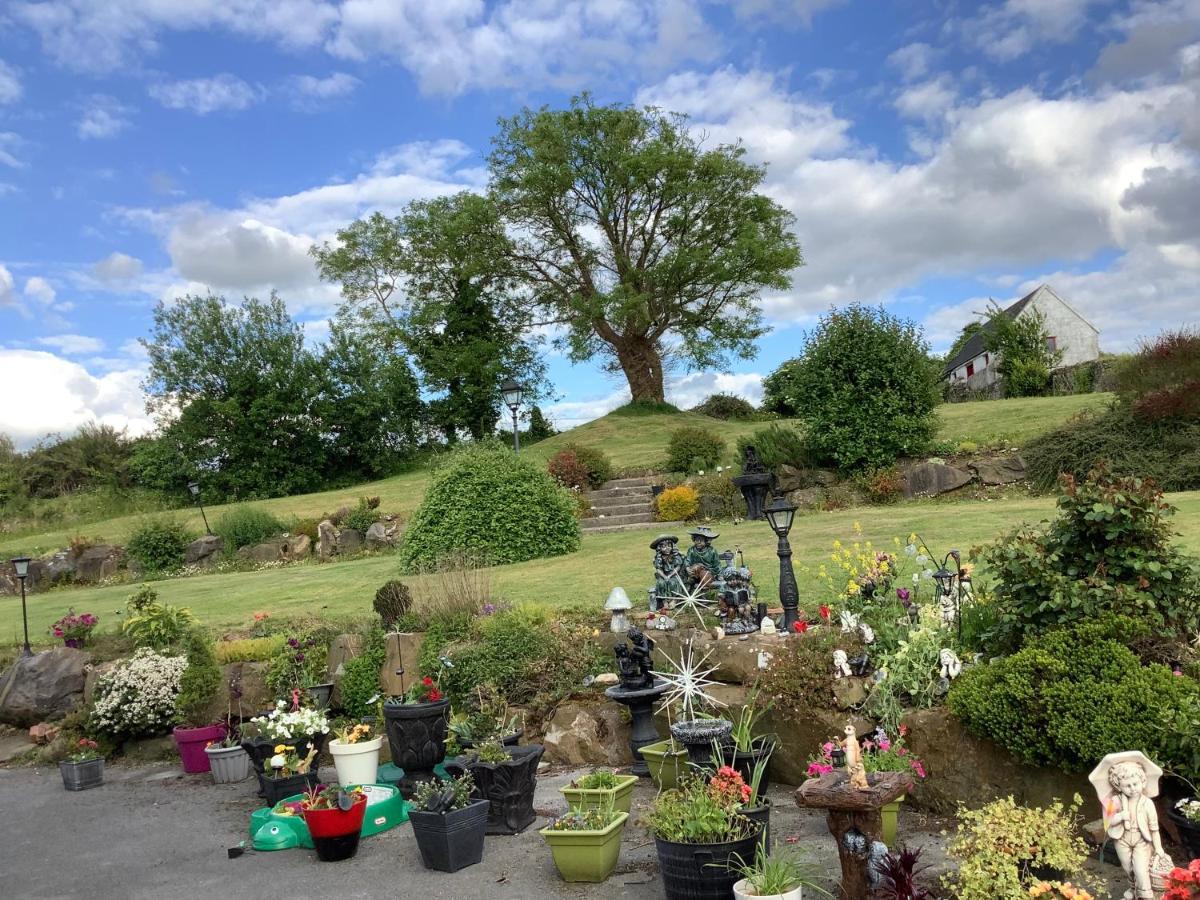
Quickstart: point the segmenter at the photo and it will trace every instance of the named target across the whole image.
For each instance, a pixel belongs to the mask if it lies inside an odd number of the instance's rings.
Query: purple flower
[[[486,616],[493,615],[497,610],[496,604],[489,602],[483,605],[482,610],[482,614]]]
[[[295,638],[289,638],[287,642],[289,647],[294,649],[299,647],[299,641]]]
[[[905,607],[909,607],[911,604],[909,589],[901,587],[896,589],[896,594],[898,598]]]
[[[304,661],[305,657],[304,653],[301,652],[296,654],[295,659],[297,663],[301,663]]]

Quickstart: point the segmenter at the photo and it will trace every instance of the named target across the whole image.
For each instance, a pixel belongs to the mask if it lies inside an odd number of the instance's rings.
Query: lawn
[[[538,460],[546,460],[565,444],[572,442],[603,448],[618,469],[637,470],[652,468],[662,461],[671,431],[686,425],[700,425],[718,432],[727,440],[727,462],[734,462],[736,439],[764,426],[761,422],[724,422],[689,412],[673,415],[624,416],[610,414],[522,450]],[[1111,395],[1095,394],[1046,398],[1036,398],[943,405],[939,410],[939,439],[955,441],[971,440],[982,446],[998,443],[1013,446],[1061,424],[1082,409],[1099,407],[1110,401]],[[382,510],[407,518],[420,502],[428,481],[428,471],[422,470],[347,488],[254,502],[282,519],[317,517],[356,502],[362,496],[380,496]],[[65,524],[54,530],[5,537],[0,543],[0,557],[22,554],[40,555],[65,547],[77,534],[107,542],[123,543],[142,516],[129,515],[80,525]],[[194,508],[172,512],[198,534],[204,530],[201,516]],[[218,506],[206,508],[211,523],[228,507]]]
[[[191,607],[204,623],[216,627],[245,625],[256,610],[285,615],[332,617],[369,615],[374,589],[399,572],[393,555],[340,562],[296,565],[288,568],[167,580],[153,584],[163,601]],[[1052,498],[1017,498],[984,502],[911,501],[889,507],[869,507],[831,513],[817,513],[797,518],[791,537],[797,566],[814,566],[825,560],[834,539],[853,540],[853,522],[860,522],[864,539],[882,547],[915,531],[939,554],[955,546],[965,550],[986,542],[1021,522],[1035,522],[1052,515]],[[652,554],[648,547],[654,530],[585,536],[579,553],[493,569],[493,592],[501,599],[552,605],[580,602],[601,606],[611,586],[622,585],[639,605],[651,578]],[[31,633],[40,641],[49,625],[70,607],[99,614],[103,626],[112,626],[132,587],[124,585],[104,588],[61,590],[29,597]],[[778,580],[774,537],[764,522],[720,525],[719,549],[742,547],[764,599],[776,601]],[[1180,511],[1174,523],[1187,550],[1200,554],[1200,491],[1169,495]],[[20,604],[14,597],[0,600],[0,641],[17,640],[21,628]],[[812,586],[801,576],[801,605],[815,601]]]

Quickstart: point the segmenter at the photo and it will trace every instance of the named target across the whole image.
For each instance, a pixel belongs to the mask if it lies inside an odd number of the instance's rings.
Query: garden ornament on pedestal
[[[667,689],[667,684],[657,680],[652,672],[654,641],[644,635],[640,629],[631,626],[628,633],[629,645],[619,644],[614,649],[618,667],[619,684],[605,690],[606,696],[629,709],[632,721],[630,747],[634,762],[631,772],[639,776],[651,774],[641,752],[642,748],[656,743],[660,740],[653,718],[653,704]]]
[[[629,645],[619,644],[614,648],[621,688],[626,691],[647,689],[654,686],[655,680],[653,673],[653,654],[655,643],[636,627],[631,627],[628,632]]]
[[[844,677],[850,677],[852,673],[850,667],[847,652],[841,649],[833,650],[833,662],[835,670],[835,678],[840,679]]]
[[[845,738],[842,743],[842,747],[845,754],[845,763],[849,778],[850,785],[857,790],[864,791],[871,790],[866,775],[862,752],[854,725],[848,723],[844,730]]]
[[[733,484],[740,489],[746,504],[748,521],[760,521],[765,518],[764,511],[766,500],[774,479],[760,459],[754,446],[747,446],[743,452],[742,474],[731,479]]]
[[[1162,894],[1161,879],[1153,876],[1174,866],[1162,847],[1157,814],[1153,800],[1159,793],[1159,781],[1164,771],[1138,750],[1107,754],[1088,777],[1095,789],[1102,808],[1106,835],[1113,840],[1121,866],[1129,877],[1130,887],[1124,894],[1124,900],[1152,900]]]
[[[720,535],[706,526],[699,526],[688,533],[693,540],[693,545],[684,557],[684,565],[689,586],[694,589],[706,589],[713,584],[720,572],[720,559],[712,544]]]
[[[656,671],[652,673],[668,685],[659,712],[667,712],[677,705],[680,717],[670,725],[671,736],[686,748],[692,765],[705,766],[711,761],[714,746],[724,746],[733,730],[733,723],[727,719],[700,716],[701,707],[718,707],[726,705],[709,694],[707,689],[719,683],[710,677],[717,667],[705,667],[714,650],[710,648],[702,657],[697,658],[692,641],[688,640],[681,648],[679,659],[667,658],[671,671]]]
[[[728,563],[723,567],[721,574],[718,616],[722,617],[724,633],[731,635],[749,634],[758,631],[757,600],[751,571],[744,563],[744,558],[739,559],[739,565],[733,565],[733,553],[727,551],[721,559],[728,557]],[[741,558],[741,548],[736,552]]]
[[[655,585],[650,590],[650,611],[655,612],[667,606],[671,596],[686,589],[684,557],[678,549],[678,536],[667,534],[660,534],[650,543],[650,548],[655,551],[654,564]]]
[[[623,588],[617,586],[612,589],[605,603],[605,609],[612,613],[610,631],[614,633],[623,633],[629,630],[629,622],[627,611],[632,607],[632,603]]]

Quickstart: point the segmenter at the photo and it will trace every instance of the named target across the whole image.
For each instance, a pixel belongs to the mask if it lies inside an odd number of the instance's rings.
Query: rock
[[[345,672],[345,664],[362,653],[363,641],[363,636],[359,634],[344,634],[336,637],[331,644],[327,658],[327,674],[326,681],[333,682],[335,686],[332,698],[332,705],[340,707],[340,695],[339,691],[341,679]]]
[[[593,684],[601,686],[611,686],[619,683],[619,676],[615,673],[601,673],[594,678]]]
[[[293,535],[289,540],[285,551],[287,558],[294,561],[307,558],[311,554],[312,548],[312,541],[306,534]]]
[[[800,509],[810,509],[819,506],[824,496],[824,490],[820,487],[811,487],[792,491],[787,494],[788,500]]]
[[[812,474],[812,478],[816,485],[824,487],[832,486],[838,483],[838,475],[835,470],[818,468],[811,470]]]
[[[75,560],[68,552],[58,552],[44,562],[44,580],[47,585],[59,585],[71,583],[76,578],[76,565]]]
[[[777,485],[778,490],[785,494],[800,490],[808,486],[810,482],[804,471],[788,464],[781,464],[776,471]]]
[[[843,710],[857,707],[867,699],[868,692],[866,686],[867,679],[852,676],[834,680],[833,687],[833,693],[838,707]]]
[[[559,765],[588,765],[616,767],[633,763],[629,747],[630,725],[625,721],[622,710],[617,704],[606,701],[589,703],[571,701],[558,706],[548,723],[543,741],[546,761]]]
[[[221,684],[207,711],[206,718],[210,721],[224,720],[230,713],[235,718],[243,715],[247,719],[270,709],[276,699],[266,683],[267,662],[252,661],[226,664],[222,666],[222,677]]]
[[[84,688],[84,669],[90,657],[85,651],[64,647],[38,653],[31,657],[19,657],[0,679],[0,722],[26,727],[42,721],[60,719],[73,710],[82,699]]]
[[[273,562],[287,559],[288,539],[276,538],[251,546],[243,547],[238,550],[238,556],[247,559],[261,563]]]
[[[57,737],[61,730],[61,727],[47,723],[38,723],[29,728],[29,741],[38,745],[45,745],[49,744]]]
[[[362,533],[355,529],[349,528],[339,530],[337,537],[337,553],[341,555],[350,555],[359,551],[363,548],[364,542]]]
[[[1028,474],[1026,463],[1020,455],[1013,454],[999,457],[978,459],[970,462],[968,466],[982,483],[986,485],[1004,485],[1024,480]]]
[[[318,528],[318,554],[320,559],[325,560],[330,558],[336,553],[336,531],[334,525],[330,520],[326,519],[319,523]]]
[[[100,677],[113,669],[117,665],[116,661],[110,661],[98,664],[90,664],[85,667],[84,676],[84,684],[82,700],[86,705],[92,702],[97,683]]]
[[[4,572],[0,572],[0,595],[14,595],[19,594],[19,582],[14,576]]]
[[[916,464],[905,473],[904,493],[906,497],[934,496],[961,488],[972,480],[972,476],[969,472],[941,463],[930,461],[925,461]]]
[[[48,561],[40,559],[34,559],[29,563],[26,584],[26,589],[27,593],[32,593],[43,589],[48,586],[49,582],[46,569]],[[19,585],[14,592],[19,594]],[[14,575],[14,581],[19,581],[17,580]]]
[[[395,632],[387,635],[387,654],[381,674],[381,682],[386,696],[395,696],[403,694],[419,675],[419,656],[424,637],[424,633],[401,633]]]
[[[205,535],[189,544],[185,552],[184,564],[205,567],[215,564],[217,555],[224,549],[224,540],[218,535]]]
[[[168,760],[178,760],[178,751],[171,735],[163,735],[124,742],[122,747],[123,755],[127,761],[138,763],[158,762]]]
[[[115,575],[119,569],[125,554],[124,548],[108,545],[96,545],[81,552],[75,560],[75,581],[83,583],[95,583]]]
[[[378,549],[389,548],[394,545],[394,536],[389,532],[384,522],[376,522],[369,527],[365,535],[365,541],[367,549],[373,550]]]

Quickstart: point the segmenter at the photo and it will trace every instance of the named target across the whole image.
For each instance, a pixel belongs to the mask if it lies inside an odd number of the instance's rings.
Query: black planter
[[[505,736],[501,740],[501,744],[506,747],[514,747],[518,745],[519,741],[523,734],[523,729],[517,729],[516,731]],[[465,750],[472,749],[478,745],[475,741],[464,739],[459,739],[459,746]]]
[[[488,800],[487,834],[513,835],[521,832],[535,820],[533,802],[538,766],[545,748],[537,744],[510,748],[512,759],[497,763],[486,763],[460,757],[446,764],[446,771],[455,777],[463,772],[471,772],[476,785],[475,796]]]
[[[329,705],[335,685],[333,682],[309,686],[306,690],[313,702],[316,708],[322,710],[326,709]]]
[[[760,806],[741,810],[741,815],[760,825],[762,829],[761,834],[761,842],[764,852],[769,855],[771,847],[770,832],[770,819],[771,807],[769,801],[763,801]],[[753,859],[747,859],[746,863],[751,863]]]
[[[267,776],[260,776],[262,794],[268,806],[273,807],[281,800],[303,793],[319,784],[319,775],[315,770],[307,773],[294,775],[282,778],[275,778]]]
[[[1168,811],[1168,815],[1178,830],[1181,842],[1187,853],[1189,858],[1200,858],[1200,826],[1192,822],[1179,813],[1172,806]]]
[[[355,831],[351,833],[335,837],[312,838],[314,848],[320,860],[326,862],[344,861],[356,855],[361,836],[361,831]]]
[[[760,835],[756,833],[740,841],[717,844],[684,844],[655,839],[666,900],[729,900],[733,893],[733,885],[742,877],[734,868],[740,864],[752,863]]]
[[[407,704],[384,704],[384,715],[392,762],[405,772],[398,785],[404,797],[409,800],[417,783],[435,778],[433,768],[444,760],[451,702],[445,698],[431,703]]]
[[[425,867],[439,871],[454,872],[480,862],[482,858],[489,806],[488,801],[480,799],[462,809],[443,814],[409,808],[409,819]]]
[[[673,723],[670,727],[672,737],[687,750],[690,765],[703,768],[711,765],[712,761],[714,742],[723,748],[727,746],[729,735],[732,729],[732,723],[723,719],[696,719]]]
[[[757,521],[765,519],[764,508],[772,477],[769,473],[751,473],[732,477],[732,483],[740,489],[747,507],[747,521]]]
[[[774,751],[778,742],[777,735],[766,735],[752,740],[752,749],[748,751],[735,750],[733,766],[740,773],[747,784],[751,783],[752,778],[755,767],[762,758],[769,757]],[[768,792],[770,785],[769,766],[764,770],[759,787],[759,796],[765,796]]]
[[[318,734],[298,737],[286,740],[270,740],[260,737],[243,740],[240,745],[247,753],[259,784],[258,796],[267,797],[266,782],[273,780],[265,774],[266,763],[274,754],[274,747],[281,745],[288,746],[297,752],[298,756],[302,758],[307,755],[309,746],[316,748],[318,758],[328,736],[324,734]]]

